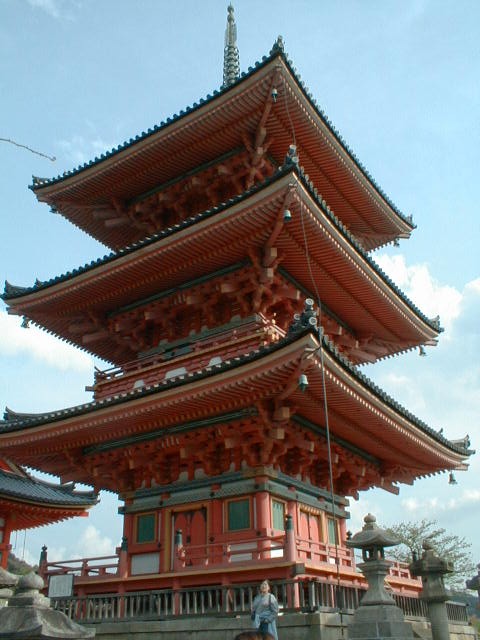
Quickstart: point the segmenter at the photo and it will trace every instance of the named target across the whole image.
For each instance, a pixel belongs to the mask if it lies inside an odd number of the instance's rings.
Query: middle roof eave
[[[317,197],[311,186],[294,166],[280,171],[262,184],[223,205],[188,219],[183,223],[89,265],[27,290],[4,295],[4,299],[16,313],[27,316],[40,325],[76,344],[74,335],[69,335],[67,328],[73,315],[82,315],[87,309],[107,313],[158,292],[159,284],[163,290],[177,286],[190,279],[209,273],[245,259],[247,246],[260,250],[266,243],[274,225],[279,222],[283,212],[282,205],[287,192],[295,190],[297,213],[284,229],[278,246],[288,247],[302,244],[304,224],[311,229],[310,241],[296,258],[289,258],[293,270],[297,269],[299,260],[305,260],[304,251],[310,250],[314,261],[317,241],[325,243],[329,237],[328,248],[335,260],[331,260],[333,272],[329,275],[334,292],[335,277],[346,288],[351,287],[352,276],[358,283],[355,293],[356,303],[351,293],[346,294],[344,315],[351,317],[350,298],[360,311],[358,323],[364,315],[363,325],[352,325],[353,330],[364,334],[370,320],[377,315],[376,324],[385,322],[381,317],[387,308],[391,332],[394,325],[399,340],[408,337],[407,344],[413,345],[433,339],[438,335],[439,327],[421,313],[381,270],[334,215]],[[311,291],[313,286],[306,274],[304,286]],[[198,253],[199,241],[202,247],[202,257]],[[100,357],[109,359],[108,354],[101,352]],[[323,303],[331,307],[330,301],[324,298]],[[296,236],[296,243],[287,239]],[[284,255],[292,254],[289,248]]]

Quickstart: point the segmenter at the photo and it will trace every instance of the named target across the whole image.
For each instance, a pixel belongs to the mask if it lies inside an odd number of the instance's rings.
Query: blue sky
[[[279,34],[284,37],[286,50],[302,79],[356,155],[402,212],[412,216],[418,228],[400,247],[376,252],[374,258],[427,316],[440,315],[445,330],[437,347],[427,349],[426,359],[412,352],[363,369],[364,373],[433,428],[443,428],[447,437],[456,438],[469,434],[474,448],[480,449],[480,278],[478,201],[480,154],[480,4],[475,0],[316,0],[278,0],[272,2],[240,0],[234,1],[242,71],[267,54]],[[107,253],[106,249],[36,201],[28,187],[32,174],[49,178],[84,163],[170,116],[221,86],[227,1],[219,0],[130,0],[0,0],[0,136],[57,158],[54,162],[8,143],[0,141],[0,191],[2,195],[0,277],[23,286],[58,275]],[[88,356],[35,329],[20,329],[19,319],[7,316],[4,305],[0,309],[0,407],[36,413],[86,402],[92,397],[83,389],[93,381],[93,363]],[[357,531],[368,510],[383,524],[429,517],[473,543],[475,562],[480,561],[480,541],[477,535],[480,506],[479,461],[474,455],[468,473],[457,473],[458,484],[450,487],[445,474],[402,487],[399,497],[371,490],[351,505],[351,529]],[[45,542],[52,558],[112,553],[122,534],[115,496],[105,495],[89,517],[18,536],[16,553],[35,560]]]

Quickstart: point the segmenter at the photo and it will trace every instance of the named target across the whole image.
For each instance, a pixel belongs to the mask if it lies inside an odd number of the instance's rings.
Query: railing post
[[[318,604],[316,600],[316,596],[315,583],[312,579],[308,583],[308,607],[310,611],[314,611],[318,609]]]
[[[88,566],[88,561],[89,560],[85,559],[82,561],[81,572],[81,576],[88,576],[89,567]]]
[[[291,515],[287,515],[285,521],[285,559],[289,562],[296,562],[296,555],[295,534],[293,524],[293,519]]]
[[[293,581],[289,581],[285,583],[286,589],[286,595],[287,607],[290,609],[300,609],[300,600],[299,591],[301,583],[294,579]]]
[[[47,546],[43,545],[41,549],[41,552],[39,562],[39,568],[38,573],[45,581],[46,577],[47,567],[48,562],[47,551]]]
[[[181,595],[179,590],[180,588],[180,584],[178,580],[174,579],[172,585],[173,591],[172,606],[173,612],[172,610],[173,615],[179,615],[182,613],[181,608]]]
[[[124,578],[128,576],[128,541],[127,537],[123,536],[122,541],[120,547],[118,551],[118,555],[117,576]]]

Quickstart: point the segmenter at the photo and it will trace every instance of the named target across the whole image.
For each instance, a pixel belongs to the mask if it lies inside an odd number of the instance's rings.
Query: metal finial
[[[223,76],[223,86],[227,87],[233,84],[238,79],[240,74],[239,53],[237,45],[237,32],[234,15],[234,9],[231,3],[228,7],[227,25],[225,33],[224,61]]]

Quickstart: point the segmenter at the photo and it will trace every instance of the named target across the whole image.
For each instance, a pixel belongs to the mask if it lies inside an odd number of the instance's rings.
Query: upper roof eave
[[[398,219],[403,227],[410,232],[416,227],[410,216],[405,216],[391,200],[373,178],[344,140],[333,124],[319,106],[297,73],[292,62],[278,41],[274,45],[269,55],[265,56],[246,72],[243,72],[238,80],[229,86],[216,90],[211,94],[176,114],[150,129],[109,151],[89,162],[54,178],[49,179],[33,178],[33,182],[30,187],[41,201],[49,202],[49,196],[55,193],[55,186],[67,184],[71,180],[76,178],[79,174],[92,175],[100,169],[110,167],[112,161],[117,162],[124,158],[128,158],[131,152],[135,152],[139,145],[148,139],[160,138],[164,132],[193,113],[209,107],[212,103],[233,92],[238,91],[238,87],[247,81],[260,71],[266,68],[272,61],[279,59],[284,63],[284,67],[289,73],[294,84],[300,91],[316,115],[327,129],[340,152],[346,155],[358,177],[367,185]],[[38,197],[42,191],[42,198]]]

